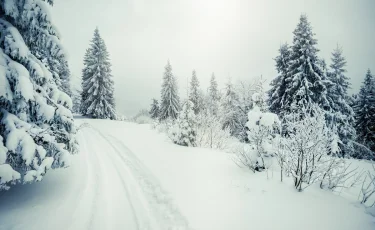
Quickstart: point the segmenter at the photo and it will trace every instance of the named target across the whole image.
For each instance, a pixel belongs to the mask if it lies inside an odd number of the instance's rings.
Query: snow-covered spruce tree
[[[239,119],[239,115],[240,113],[238,105],[239,101],[233,85],[230,79],[229,78],[226,84],[225,88],[225,92],[222,98],[221,99],[221,103],[219,111],[219,116],[221,119],[223,124],[223,128],[229,128],[231,135],[232,135],[237,137],[241,131],[241,127]]]
[[[318,49],[316,47],[317,41],[314,36],[310,22],[309,23],[306,15],[301,15],[300,20],[294,32],[293,44],[291,47],[291,52],[287,69],[287,75],[285,81],[289,84],[287,84],[285,92],[279,96],[282,100],[279,102],[282,106],[279,112],[282,115],[290,113],[296,105],[299,106],[309,107],[312,103],[316,103],[326,110],[329,110],[329,103],[326,97],[326,78],[320,64],[320,62],[317,56]]]
[[[198,114],[202,108],[203,99],[202,97],[202,93],[200,92],[199,85],[199,81],[196,75],[196,71],[194,70],[193,69],[192,76],[190,84],[190,87],[189,100],[194,104],[194,108],[193,109],[195,114]]]
[[[268,103],[270,112],[278,114],[280,116],[282,116],[281,112],[283,109],[283,104],[288,82],[286,81],[290,55],[291,55],[291,51],[289,46],[286,42],[285,44],[281,45],[279,49],[279,55],[275,59],[276,65],[276,69],[278,73],[277,77],[270,83],[271,88],[268,92]]]
[[[109,54],[103,39],[100,36],[98,28],[96,28],[89,49],[87,49],[84,59],[84,68],[82,72],[82,95],[81,111],[83,115],[89,116],[94,118],[105,119],[107,118],[112,119],[116,119],[114,95],[114,84],[111,73],[111,65],[109,61]]]
[[[27,17],[27,19],[31,19],[31,17],[42,17],[39,19],[40,30],[31,30],[27,29],[28,23],[18,24],[19,30],[23,30],[23,36],[25,44],[29,47],[30,52],[38,59],[42,62],[52,75],[58,88],[70,96],[71,95],[70,86],[70,72],[64,51],[59,41],[60,35],[54,26],[47,26],[51,23],[51,19],[48,13],[45,15],[46,9],[45,7],[43,10],[39,9],[48,3],[52,5],[54,0],[49,0],[39,3],[36,1],[29,2],[10,0],[12,1],[4,1],[4,10],[7,6],[9,11],[22,14],[24,6],[30,6],[30,12],[33,12],[33,15],[23,15],[23,20]],[[40,31],[45,29],[48,34],[54,37],[49,36],[43,32]],[[15,5],[14,2],[18,2]],[[12,7],[15,10],[11,10]]]
[[[9,1],[0,1],[0,15],[4,15],[0,20],[0,146],[0,189],[8,189],[11,184],[17,181],[26,182],[40,181],[48,169],[67,166],[69,162],[69,155],[77,151],[77,142],[75,136],[76,130],[71,112],[72,102],[68,95],[59,89],[53,75],[42,61],[37,58],[31,50],[39,48],[41,53],[50,47],[42,47],[44,38],[51,47],[61,47],[58,39],[55,35],[53,26],[50,19],[51,17],[46,10],[46,2],[33,0],[25,1],[7,0]],[[54,1],[49,0],[49,5]]]
[[[328,98],[330,101],[331,106],[331,110],[328,114],[326,118],[329,125],[337,128],[337,131],[341,141],[339,144],[341,151],[342,156],[349,156],[353,155],[354,151],[353,146],[353,142],[356,137],[356,132],[353,126],[355,122],[354,117],[354,112],[352,108],[349,104],[350,99],[347,92],[350,85],[349,78],[345,76],[346,68],[345,70],[346,61],[342,54],[342,50],[338,45],[337,48],[333,51],[331,61],[330,70],[327,75],[332,84],[328,88]]]
[[[356,122],[355,126],[357,133],[358,138],[358,142],[359,142],[366,146],[375,153],[375,91],[375,79],[370,70],[368,70],[364,81],[359,93],[354,107],[355,113]],[[355,157],[359,158],[363,158],[363,156],[359,156],[355,155]],[[375,156],[372,156],[374,160]]]
[[[220,94],[219,95],[218,85],[214,74],[213,72],[210,81],[210,85],[208,89],[208,106],[209,112],[215,115],[217,115],[219,106]]]
[[[196,146],[196,135],[197,123],[196,116],[194,112],[194,104],[189,100],[187,100],[184,104],[181,111],[180,112],[175,124],[173,125],[169,131],[169,135],[174,143],[184,146]]]
[[[155,99],[153,99],[149,113],[151,118],[154,119],[160,118],[159,117],[159,104],[157,100]]]
[[[178,92],[178,88],[176,80],[172,72],[172,68],[169,61],[165,67],[165,71],[164,73],[161,94],[160,115],[160,120],[172,119],[173,120],[177,119],[180,108],[180,105]]]

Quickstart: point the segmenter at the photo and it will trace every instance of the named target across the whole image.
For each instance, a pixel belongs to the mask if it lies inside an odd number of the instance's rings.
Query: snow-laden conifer
[[[84,68],[82,72],[82,91],[81,98],[82,96],[81,110],[82,114],[90,117],[103,119],[107,118],[112,119],[116,119],[114,95],[114,84],[111,73],[111,65],[109,61],[109,54],[103,39],[100,36],[98,28],[96,28],[89,49],[87,49],[84,59]]]
[[[160,114],[160,118],[161,120],[172,119],[172,120],[177,119],[180,108],[180,104],[179,99],[177,82],[175,77],[172,72],[172,68],[169,61],[165,67],[165,70],[163,78],[162,88],[161,93]]]
[[[291,55],[291,51],[289,46],[286,42],[285,44],[281,45],[279,49],[279,55],[275,59],[276,65],[276,69],[278,74],[275,79],[270,82],[271,88],[268,92],[268,103],[270,112],[275,113],[282,117],[281,111],[282,112],[284,107],[285,93],[288,88],[288,82],[286,81],[290,55]]]
[[[157,119],[159,116],[159,104],[157,100],[155,99],[153,99],[149,113],[151,118],[153,119]]]
[[[331,106],[331,110],[327,117],[327,121],[329,125],[336,128],[341,141],[339,144],[341,151],[342,155],[350,156],[354,154],[353,143],[356,137],[356,132],[353,126],[355,122],[354,117],[354,112],[352,108],[349,104],[350,99],[347,92],[350,85],[349,78],[345,75],[346,71],[345,67],[346,65],[346,61],[342,54],[342,49],[339,47],[337,47],[332,54],[330,69],[328,73],[328,80],[330,80],[331,84],[328,89],[328,97],[330,101]]]
[[[279,96],[283,99],[279,102],[282,104],[281,114],[289,113],[297,106],[309,107],[314,102],[326,110],[328,110],[330,105],[326,97],[326,86],[327,80],[321,67],[317,54],[319,50],[316,47],[317,41],[314,37],[311,24],[308,20],[306,15],[301,15],[300,20],[294,32],[293,44],[291,47],[291,53],[289,59],[289,64],[287,68],[287,76],[285,80],[288,83],[285,92]]]
[[[10,184],[20,180],[24,182],[30,182],[42,180],[48,169],[52,168],[68,166],[70,154],[77,151],[77,144],[75,136],[76,131],[71,111],[72,102],[69,96],[59,89],[54,75],[37,54],[53,48],[57,50],[63,50],[55,33],[55,29],[51,22],[51,16],[46,10],[46,2],[33,0],[25,1],[8,0],[0,2],[0,15],[5,16],[0,19],[0,189],[8,189]],[[47,3],[52,4],[51,0]]]
[[[213,114],[213,115],[217,115],[219,107],[220,93],[219,94],[218,84],[215,76],[213,72],[210,80],[210,84],[208,90],[208,106],[209,112]]]
[[[240,134],[241,130],[241,126],[239,118],[241,113],[240,108],[238,105],[239,104],[239,100],[233,84],[232,83],[230,78],[226,84],[224,94],[221,99],[221,103],[219,112],[219,116],[223,124],[223,128],[229,128],[230,131],[232,135],[237,137]]]
[[[364,145],[369,147],[375,153],[375,79],[370,70],[368,70],[365,77],[363,84],[358,95],[354,106],[356,122],[355,126],[357,133],[358,137],[358,141]],[[361,156],[357,156],[355,157],[362,158]]]
[[[169,134],[174,143],[185,146],[196,146],[196,136],[197,122],[195,114],[193,108],[194,108],[194,104],[189,100],[187,100],[184,104],[181,111],[180,112],[175,124],[173,125],[169,131]]]
[[[193,69],[190,85],[189,100],[194,104],[194,108],[193,109],[196,115],[197,114],[198,114],[202,108],[203,98],[202,94],[199,88],[200,84],[198,79],[196,75],[196,71],[194,70]]]

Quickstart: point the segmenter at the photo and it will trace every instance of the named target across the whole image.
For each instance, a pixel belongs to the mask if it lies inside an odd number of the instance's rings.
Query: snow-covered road
[[[189,229],[186,219],[182,216],[170,197],[160,185],[158,181],[130,150],[114,137],[103,133],[91,125],[83,124],[79,132],[80,152],[79,156],[74,157],[73,165],[69,169],[55,170],[59,173],[66,173],[68,175],[54,176],[55,182],[48,175],[43,182],[31,185],[17,186],[0,195],[0,229],[68,229],[72,230],[132,229],[144,230],[149,229]],[[3,210],[6,206],[10,210]]]
[[[78,134],[80,145],[80,153],[72,158],[72,165],[68,168],[49,171],[42,182],[24,185],[18,185],[5,192],[0,192],[0,230],[115,230],[122,229],[131,230],[146,229],[159,230],[172,229],[181,230],[188,229],[205,230],[209,229],[224,230],[232,229],[239,230],[255,229],[308,230],[322,229],[339,230],[350,230],[354,229],[373,230],[375,225],[375,218],[366,213],[363,207],[357,202],[358,190],[344,191],[339,195],[312,187],[302,193],[295,192],[290,177],[280,184],[277,168],[271,172],[254,174],[238,167],[232,162],[230,154],[214,150],[198,148],[189,148],[173,144],[164,134],[150,128],[150,126],[118,121],[82,119],[76,119],[77,125],[82,125]],[[363,168],[370,167],[369,163],[354,160],[353,163]]]

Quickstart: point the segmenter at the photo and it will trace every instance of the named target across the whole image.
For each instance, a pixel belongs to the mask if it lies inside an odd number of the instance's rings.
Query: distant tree
[[[201,90],[200,92],[199,85],[200,87],[199,81],[196,75],[196,71],[194,70],[193,69],[192,76],[190,84],[190,88],[189,99],[194,105],[194,107],[193,109],[195,114],[197,114],[200,112],[202,105],[202,99],[203,101]]]
[[[219,113],[221,119],[223,124],[223,128],[229,128],[231,135],[236,136],[238,136],[241,131],[241,126],[239,118],[241,112],[238,106],[239,102],[239,100],[234,88],[234,87],[230,79],[229,78],[227,84],[226,82],[225,91],[223,96],[221,99],[221,103]]]
[[[330,105],[331,111],[327,115],[327,119],[328,125],[337,129],[338,134],[341,141],[339,144],[340,149],[343,156],[349,156],[354,154],[353,143],[356,137],[356,131],[353,126],[355,122],[354,117],[354,112],[350,104],[350,98],[348,95],[348,89],[350,85],[349,78],[345,76],[346,68],[345,70],[346,61],[342,54],[342,50],[338,45],[337,48],[333,51],[331,61],[330,70],[327,75],[329,81],[330,79],[331,84],[328,88],[327,96],[330,101],[331,107]]]
[[[208,96],[209,110],[212,114],[217,115],[218,111],[220,96],[218,88],[218,85],[214,74],[213,72],[210,81],[210,85],[208,89]]]
[[[285,99],[286,94],[285,94],[288,89],[288,82],[286,81],[287,77],[289,62],[291,51],[289,46],[286,42],[285,44],[281,45],[279,49],[279,55],[275,59],[276,65],[276,69],[278,73],[277,77],[270,82],[271,88],[268,92],[268,103],[270,112],[278,114],[280,116],[282,116],[281,111],[282,113],[284,107],[283,103]]]
[[[172,72],[172,68],[169,61],[165,67],[165,70],[163,78],[162,89],[161,94],[160,115],[160,120],[173,119],[173,120],[177,119],[180,108],[180,101],[178,93],[178,88],[176,80]]]
[[[155,99],[153,99],[153,101],[151,105],[151,108],[149,112],[151,118],[153,119],[157,119],[159,116],[159,104],[157,100]]]
[[[71,92],[72,103],[73,101],[72,112],[75,113],[80,114],[81,112],[81,103],[82,101],[81,96],[82,90],[76,89]]]
[[[111,73],[111,65],[109,61],[109,54],[103,39],[100,36],[98,28],[96,28],[89,49],[87,49],[84,59],[84,67],[82,75],[82,97],[81,110],[82,114],[90,117],[104,119],[102,118],[116,119],[115,104],[113,93],[114,93],[114,84]]]
[[[364,145],[369,147],[375,153],[375,80],[373,75],[372,75],[370,70],[368,70],[365,79],[361,88],[354,106],[356,122],[355,126],[357,133],[358,137],[358,141]],[[356,157],[361,158],[361,155]]]

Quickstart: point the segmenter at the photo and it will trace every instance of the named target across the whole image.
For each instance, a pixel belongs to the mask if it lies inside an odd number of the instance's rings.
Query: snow
[[[159,133],[146,124],[142,125],[121,121],[76,119],[77,125],[89,123],[81,127],[78,135],[81,146],[80,154],[72,156],[72,165],[66,169],[51,170],[40,183],[13,186],[9,191],[0,191],[0,229],[56,230],[69,229],[182,229],[261,229],[314,230],[318,229],[345,230],[359,229],[364,230],[373,230],[375,225],[375,217],[367,214],[365,208],[357,202],[358,189],[344,190],[337,194],[312,186],[300,194],[294,189],[291,177],[284,178],[284,183],[280,182],[277,169],[255,174],[247,170],[239,168],[232,160],[232,155],[221,151],[201,148],[186,147],[173,144],[165,134]],[[364,161],[351,160],[354,166],[365,168],[371,168],[370,164]]]
[[[0,185],[14,180],[20,179],[20,174],[12,169],[12,167],[8,164],[0,164]],[[1,228],[1,224],[0,226]]]
[[[11,151],[15,152],[17,147],[21,146],[21,151],[22,159],[25,160],[25,165],[29,166],[34,158],[35,157],[36,145],[34,141],[30,135],[26,133],[26,131],[22,129],[12,129],[8,135],[6,142],[6,147],[7,147],[9,151]]]

